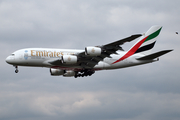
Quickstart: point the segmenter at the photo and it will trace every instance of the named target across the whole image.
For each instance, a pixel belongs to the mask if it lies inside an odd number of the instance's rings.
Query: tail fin
[[[140,39],[141,40],[136,41],[138,42],[132,46],[125,55],[118,60],[111,64],[114,64],[129,57],[130,56],[137,53],[141,53],[145,55],[149,55],[151,51],[152,47],[153,48],[156,41],[157,37],[159,34],[162,28],[162,26],[153,26],[144,34],[143,35]]]
[[[136,49],[135,53],[141,53],[145,55],[147,55],[151,53],[151,50],[154,46],[158,36],[162,28],[162,26],[153,26],[144,34],[143,35],[140,39],[133,47],[137,44],[140,43],[138,44],[142,43],[141,44],[137,50]]]

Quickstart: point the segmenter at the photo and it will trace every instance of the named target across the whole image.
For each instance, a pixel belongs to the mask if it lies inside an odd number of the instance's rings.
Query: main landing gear
[[[82,77],[87,76],[85,77],[89,76],[90,76],[96,72],[94,70],[90,70],[86,69],[85,70],[81,70],[79,73],[78,71],[74,77],[76,78],[78,77]]]
[[[14,66],[15,68],[15,73],[18,73],[19,72],[18,67],[19,66]]]

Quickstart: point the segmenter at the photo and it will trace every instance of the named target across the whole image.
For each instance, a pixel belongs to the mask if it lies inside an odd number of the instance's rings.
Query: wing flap
[[[151,60],[159,57],[167,53],[173,51],[171,50],[165,50],[163,51],[157,52],[149,55],[143,56],[145,57],[137,58],[137,60]]]

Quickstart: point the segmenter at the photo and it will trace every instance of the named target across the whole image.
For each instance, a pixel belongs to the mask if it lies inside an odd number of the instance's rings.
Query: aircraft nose
[[[13,62],[14,57],[10,56],[8,56],[5,61],[10,64],[14,63]]]
[[[10,57],[8,56],[5,61],[8,63],[10,63]]]

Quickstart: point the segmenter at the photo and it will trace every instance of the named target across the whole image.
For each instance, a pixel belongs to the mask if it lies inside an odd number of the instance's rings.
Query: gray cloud
[[[0,52],[1,56],[0,63],[2,69],[0,75],[1,75],[0,84],[0,119],[13,120],[45,119],[88,120],[122,120],[126,119],[130,120],[171,119],[179,120],[180,116],[179,103],[180,99],[179,76],[180,65],[178,64],[180,60],[179,54],[180,50],[179,45],[179,35],[175,35],[175,31],[179,31],[179,24],[180,18],[178,12],[179,11],[178,0],[156,1],[143,1],[139,0],[135,2],[128,0],[124,1],[114,0],[84,1],[80,0],[76,1],[66,0],[54,0],[50,1],[46,0],[34,0],[28,1],[18,0],[14,1],[10,0],[1,0],[0,3]],[[158,51],[164,49],[174,49],[174,51],[162,57],[159,62],[135,67],[116,70],[104,71],[99,71],[91,77],[74,79],[75,78],[54,77],[50,76],[49,69],[45,68],[37,68],[19,67],[20,72],[15,75],[13,67],[5,63],[5,58],[11,53],[18,49],[30,47],[70,48],[84,49],[84,47],[94,45],[101,45],[138,33],[142,33],[149,29],[149,27],[157,24],[162,25],[163,29],[153,51]],[[123,46],[126,50],[130,48],[134,42],[128,43]]]

